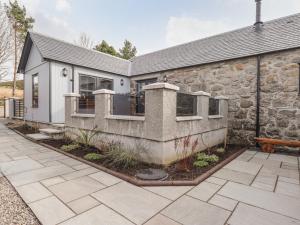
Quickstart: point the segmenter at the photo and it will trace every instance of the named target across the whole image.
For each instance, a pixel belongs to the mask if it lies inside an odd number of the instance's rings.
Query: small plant
[[[196,167],[202,168],[205,167],[209,165],[209,163],[205,161],[196,161],[192,164]]]
[[[103,158],[104,156],[100,154],[96,153],[89,153],[85,155],[84,158],[84,159],[92,161],[99,160]]]
[[[135,151],[132,149],[123,149],[120,143],[112,143],[110,146],[109,150],[105,153],[105,157],[106,157],[109,164],[110,165],[120,169],[127,169],[135,167],[138,163],[139,153]]]
[[[211,163],[214,163],[219,161],[219,157],[214,154],[210,155],[205,154],[207,153],[199,153],[198,152],[197,157],[196,161],[192,164],[195,166],[201,168],[207,166]]]
[[[225,153],[225,149],[221,147],[222,148],[218,148],[216,151],[216,152],[221,154]]]
[[[96,130],[97,126],[96,126],[91,130],[78,129],[80,134],[74,133],[76,135],[77,139],[76,139],[78,143],[82,144],[85,149],[88,149],[91,145],[92,147],[93,139],[94,137],[100,133],[101,132]]]
[[[81,146],[77,143],[71,143],[73,144],[69,144],[61,146],[61,148],[60,149],[67,152],[74,150],[80,147]]]

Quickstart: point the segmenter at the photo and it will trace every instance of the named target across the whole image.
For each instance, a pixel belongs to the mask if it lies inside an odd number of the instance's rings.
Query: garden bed
[[[47,140],[39,141],[37,143],[52,149],[73,158],[97,168],[103,171],[139,186],[162,186],[177,185],[181,186],[196,185],[198,184],[218,170],[241,154],[246,149],[239,146],[231,145],[227,145],[225,151],[218,151],[223,148],[217,146],[206,150],[200,153],[195,153],[189,157],[178,161],[166,166],[146,163],[138,160],[133,160],[131,155],[125,154],[125,159],[119,156],[125,151],[117,151],[113,154],[107,154],[112,151],[112,143],[99,148],[82,144],[80,144],[69,139],[49,139]],[[163,180],[144,180],[136,178],[136,174],[142,170],[151,168],[165,171],[169,175]],[[26,138],[27,132],[35,130],[28,128],[23,125],[22,128],[15,127],[11,128]],[[199,164],[199,159],[208,161],[203,164],[202,160]],[[91,157],[87,159],[86,155],[92,153]],[[121,147],[119,150],[123,150]]]

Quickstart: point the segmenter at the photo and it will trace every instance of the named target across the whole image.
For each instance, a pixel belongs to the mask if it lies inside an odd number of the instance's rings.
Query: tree
[[[133,58],[137,53],[136,47],[132,45],[132,43],[130,41],[126,40],[124,41],[124,45],[120,50],[119,48],[120,56],[121,58],[129,60],[127,59],[129,59]]]
[[[111,46],[104,40],[102,40],[102,42],[94,47],[94,51],[95,50],[108,54],[115,56],[119,56],[118,53],[113,46]]]
[[[12,42],[10,36],[11,38],[12,31],[9,22],[8,18],[4,9],[0,2],[0,82],[8,73],[7,62],[9,61],[12,53]]]
[[[89,36],[85,33],[81,33],[78,40],[76,41],[74,41],[74,43],[83,47],[90,49],[92,49],[93,45],[93,42]]]
[[[29,29],[33,28],[34,19],[32,17],[28,17],[26,12],[26,8],[24,6],[20,6],[17,0],[13,2],[10,1],[8,5],[5,5],[6,13],[9,19],[11,25],[13,29],[13,33],[14,53],[14,60],[13,89],[13,96],[15,96],[16,85],[17,75],[17,67],[20,55],[21,49],[25,40],[27,33]]]

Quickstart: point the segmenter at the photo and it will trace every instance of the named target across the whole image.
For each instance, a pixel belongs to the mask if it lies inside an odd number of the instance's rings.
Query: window
[[[218,115],[220,114],[219,109],[219,99],[211,98],[209,100],[209,115]]]
[[[39,85],[38,74],[34,74],[33,76],[32,74],[32,108],[38,108],[39,101],[38,96],[39,92],[38,88],[39,90]]]
[[[157,78],[152,78],[154,79],[148,79],[136,81],[136,113],[140,114],[144,113],[145,109],[145,95],[143,89],[144,86],[147,85],[157,82]]]
[[[98,77],[85,75],[80,75],[79,80],[79,92],[81,96],[78,102],[78,112],[81,113],[94,113],[95,105],[95,96],[93,95],[93,91],[101,89],[106,89],[113,90],[113,80],[105,78]]]
[[[184,93],[177,92],[177,100],[176,115],[179,116],[193,116],[197,115],[197,96]]]

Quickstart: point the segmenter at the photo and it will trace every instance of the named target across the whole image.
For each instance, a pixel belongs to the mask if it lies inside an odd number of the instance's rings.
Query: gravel
[[[5,177],[1,177],[1,173],[0,175],[0,225],[40,225],[40,223],[28,206],[26,205],[18,194]]]

